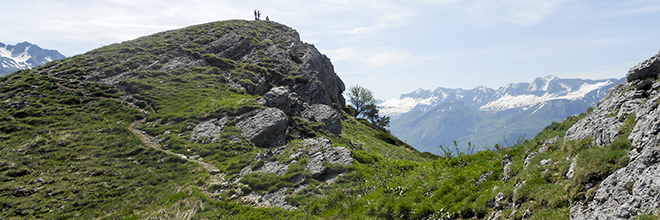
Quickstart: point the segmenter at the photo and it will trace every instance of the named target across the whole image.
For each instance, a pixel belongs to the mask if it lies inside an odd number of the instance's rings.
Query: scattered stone
[[[475,186],[477,186],[484,182],[489,177],[493,174],[493,171],[492,171],[482,174],[478,180],[474,185]]]
[[[502,214],[502,213],[501,209],[500,211],[492,212],[488,219],[486,220],[499,220]]]
[[[501,163],[502,166],[504,166],[508,163],[511,163],[511,158],[509,154],[505,154]]]
[[[504,157],[502,162],[501,163],[503,167],[504,165],[503,172],[503,182],[507,182],[510,177],[512,176],[510,176],[512,161],[511,163],[510,155],[506,154]]]
[[[525,158],[523,170],[526,170],[528,166],[531,162],[531,160],[537,153],[535,152],[530,153],[526,158]]]
[[[532,214],[531,213],[529,209],[527,209],[523,215],[522,220],[526,220],[530,219]]]
[[[543,159],[545,160],[541,160],[540,163],[541,166],[546,166],[552,164],[552,160],[550,159]]]
[[[12,195],[15,197],[25,197],[29,196],[35,192],[26,188],[18,188],[13,190],[12,191]]]
[[[497,211],[503,210],[505,207],[505,203],[504,203],[506,200],[505,196],[503,192],[500,192],[489,202],[487,206],[490,208],[492,208]]]
[[[562,138],[558,135],[556,135],[556,136],[552,138],[545,141],[540,149],[539,149],[538,153],[543,153],[548,150],[549,145],[553,144]]]
[[[574,177],[575,173],[576,161],[575,157],[572,161],[572,162],[569,167],[569,169],[566,174],[567,175],[565,175],[568,180],[572,180]]]

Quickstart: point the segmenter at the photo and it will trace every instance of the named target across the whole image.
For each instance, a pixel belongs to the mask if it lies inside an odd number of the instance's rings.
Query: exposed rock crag
[[[657,214],[660,203],[660,180],[660,139],[657,135],[660,130],[660,111],[657,107],[660,99],[660,82],[650,82],[660,74],[660,53],[632,68],[627,75],[627,83],[619,85],[610,90],[608,97],[592,113],[569,129],[566,136],[567,139],[577,139],[592,137],[595,144],[600,146],[610,144],[621,134],[620,129],[629,115],[635,116],[635,125],[628,139],[632,144],[633,149],[629,153],[630,161],[627,166],[616,171],[601,182],[592,200],[574,206],[571,210],[571,219],[631,219],[643,213]]]

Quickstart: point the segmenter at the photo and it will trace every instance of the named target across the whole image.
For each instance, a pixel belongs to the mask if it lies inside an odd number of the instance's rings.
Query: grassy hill
[[[370,219],[484,219],[494,215],[521,219],[528,209],[532,219],[567,219],[569,208],[577,202],[593,198],[593,188],[615,169],[626,164],[630,144],[624,136],[608,147],[591,147],[591,140],[567,141],[560,139],[545,146],[546,150],[531,157],[525,169],[525,159],[544,145],[545,140],[563,135],[568,128],[583,116],[570,117],[566,121],[549,126],[536,137],[511,148],[442,157],[420,153],[388,133],[372,130],[366,121],[343,114],[341,134],[335,135],[323,129],[324,124],[289,114],[288,128],[297,130],[300,138],[289,135],[286,147],[296,148],[303,138],[327,137],[335,146],[348,147],[355,162],[348,166],[327,164],[328,169],[346,171],[332,183],[309,178],[301,184],[293,179],[298,176],[312,176],[305,168],[310,158],[292,161],[286,155],[274,159],[291,163],[283,175],[264,173],[240,174],[241,168],[263,166],[253,158],[270,149],[253,145],[236,126],[239,115],[261,108],[259,86],[266,79],[265,87],[283,86],[294,89],[304,86],[314,78],[304,74],[300,56],[291,53],[283,59],[268,58],[291,42],[287,27],[272,22],[258,21],[223,21],[165,32],[106,47],[30,70],[21,71],[0,78],[0,219]],[[223,38],[227,33],[244,33],[248,40],[243,50],[254,51],[256,58],[240,59],[221,57],[204,46]],[[302,190],[288,194],[284,200],[296,208],[291,210],[258,204],[242,199],[249,192],[271,192],[303,185]],[[203,121],[227,116],[228,121],[218,141],[207,138],[193,140],[192,129]],[[190,58],[188,64],[202,60],[211,65],[168,67],[181,57]],[[565,176],[574,160],[575,178],[569,179]],[[631,131],[634,117],[630,117],[623,133]],[[509,172],[505,172],[504,157],[510,158]],[[540,165],[545,158],[551,160],[550,164]]]

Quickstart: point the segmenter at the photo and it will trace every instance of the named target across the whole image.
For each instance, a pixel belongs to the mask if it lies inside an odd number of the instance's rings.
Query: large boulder
[[[235,126],[241,130],[241,134],[248,139],[254,144],[259,147],[270,147],[283,145],[285,142],[288,119],[287,115],[283,111],[276,108],[271,108],[263,110],[256,110],[245,114],[238,117],[238,122]]]
[[[341,117],[338,111],[329,106],[322,104],[314,104],[307,108],[303,111],[301,116],[304,118],[312,121],[321,122],[325,124],[325,129],[331,133],[337,135],[341,134],[342,127],[341,122]]]
[[[632,82],[636,80],[641,80],[650,78],[654,79],[657,78],[660,73],[660,51],[659,53],[648,59],[631,68],[628,72],[626,76],[626,82]]]

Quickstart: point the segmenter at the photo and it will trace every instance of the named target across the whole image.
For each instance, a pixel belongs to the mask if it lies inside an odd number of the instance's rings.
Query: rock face
[[[286,137],[286,131],[288,120],[287,115],[282,111],[276,108],[271,108],[264,110],[256,110],[246,114],[238,118],[239,122],[235,126],[241,130],[241,134],[259,147],[269,147],[283,145]]]
[[[658,78],[658,71],[660,71],[660,52],[649,59],[631,68],[627,74],[626,78],[626,82],[632,82],[639,79]]]
[[[319,122],[323,122],[325,125],[325,129],[330,132],[336,135],[340,135],[342,128],[341,121],[341,117],[339,112],[331,107],[323,104],[314,104],[302,112],[302,117],[314,121]]]
[[[279,109],[285,112],[286,114],[299,116],[302,111],[304,107],[304,103],[296,92],[291,92],[289,88],[285,87],[274,87],[269,91],[259,100],[260,104],[270,107],[274,107]]]
[[[572,219],[631,219],[642,213],[657,213],[660,206],[660,197],[656,196],[660,193],[660,150],[659,146],[660,140],[657,135],[660,130],[660,111],[657,107],[660,100],[660,82],[653,82],[649,85],[643,80],[656,78],[660,72],[658,54],[632,68],[628,73],[626,83],[617,86],[609,91],[609,98],[605,99],[592,113],[569,129],[567,133],[567,139],[578,139],[592,136],[596,145],[607,145],[620,135],[618,131],[627,116],[634,114],[636,123],[631,133],[628,137],[632,144],[633,148],[629,153],[630,161],[627,166],[616,171],[600,183],[593,200],[575,205],[570,212]],[[647,84],[638,87],[642,83]]]

